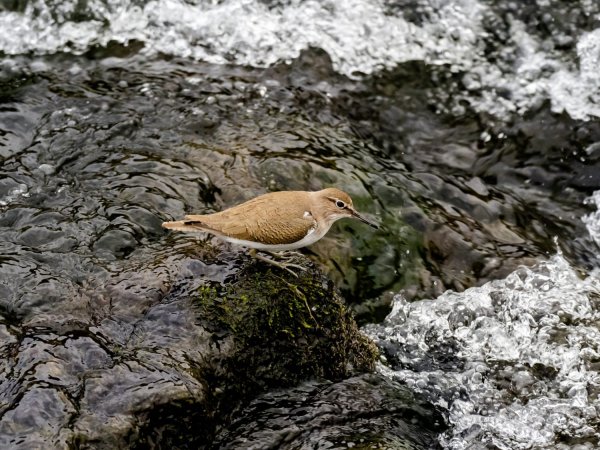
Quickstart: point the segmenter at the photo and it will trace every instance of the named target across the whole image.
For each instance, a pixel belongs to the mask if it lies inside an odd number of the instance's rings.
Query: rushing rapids
[[[462,448],[598,448],[599,382],[600,129],[600,3],[587,0],[518,2],[471,0],[342,1],[27,0],[4,2],[0,7],[0,441],[5,448],[86,446],[228,448],[326,444],[333,449],[361,445]],[[159,224],[191,212],[213,212],[268,191],[287,189],[316,190],[331,185],[349,191],[358,209],[380,217],[383,227],[378,231],[343,221],[305,253],[328,277],[314,273],[319,295],[335,296],[332,279],[383,356],[375,375],[353,374],[351,365],[367,367],[368,355],[344,314],[340,323],[349,334],[327,335],[327,345],[341,349],[332,360],[299,356],[283,368],[264,361],[294,341],[302,349],[324,337],[318,331],[303,301],[293,305],[308,341],[286,327],[285,338],[245,339],[242,367],[223,356],[234,349],[231,328],[240,329],[244,296],[235,291],[261,268],[249,265],[243,251],[209,239],[165,234]],[[267,307],[247,321],[264,331],[277,321]],[[298,294],[284,278],[266,300]],[[206,322],[206,310],[215,307],[231,321]],[[275,373],[296,373],[278,385]],[[237,390],[225,390],[224,380],[234,379]]]

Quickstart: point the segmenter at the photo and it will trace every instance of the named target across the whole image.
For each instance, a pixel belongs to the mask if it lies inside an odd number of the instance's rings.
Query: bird
[[[186,215],[183,220],[163,222],[162,227],[171,230],[190,232],[206,232],[228,242],[251,248],[251,256],[292,272],[288,267],[303,268],[294,264],[281,264],[271,259],[260,256],[257,251],[269,253],[291,251],[313,244],[322,238],[336,221],[343,218],[355,218],[377,229],[378,224],[357,212],[349,195],[343,191],[336,188],[328,188],[318,191],[280,191],[264,194],[240,204],[216,213],[201,215]]]

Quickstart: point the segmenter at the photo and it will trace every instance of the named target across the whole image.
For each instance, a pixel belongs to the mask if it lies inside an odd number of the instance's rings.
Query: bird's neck
[[[309,193],[311,200],[311,208],[310,212],[315,220],[317,221],[319,230],[325,233],[329,230],[333,223],[340,218],[333,215],[323,207],[321,201],[318,200],[315,194],[318,194],[315,192]]]

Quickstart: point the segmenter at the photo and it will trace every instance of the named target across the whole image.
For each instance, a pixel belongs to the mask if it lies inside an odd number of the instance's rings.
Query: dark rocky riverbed
[[[436,20],[455,26],[455,14],[422,1],[383,5],[392,37],[401,18],[416,27],[409,38],[418,41],[426,31],[447,55],[427,42],[410,58],[397,56],[401,48],[378,38],[384,27],[365,34],[365,53],[348,54],[328,41],[306,43],[292,56],[276,44],[253,64],[250,46],[226,53],[227,40],[194,46],[193,59],[174,44],[171,54],[149,37],[125,40],[109,32],[120,23],[107,12],[108,31],[94,28],[80,34],[106,36],[91,42],[60,42],[69,29],[97,23],[95,2],[45,15],[42,3],[18,2],[0,11],[0,23],[19,23],[38,39],[38,50],[13,46],[5,31],[0,34],[0,243],[0,444],[8,448],[147,448],[282,448],[308,448],[327,441],[330,449],[355,446],[465,448],[474,429],[454,437],[453,398],[466,402],[470,393],[453,387],[449,395],[438,371],[471,370],[483,353],[466,351],[460,341],[475,318],[510,314],[503,309],[519,294],[532,320],[556,314],[554,333],[580,336],[578,327],[597,327],[598,237],[592,233],[596,203],[587,199],[600,189],[600,129],[591,74],[598,11],[556,1],[534,8],[489,5],[473,27],[482,33],[482,42],[466,31],[452,39],[434,33]],[[290,189],[317,190],[332,185],[350,192],[358,209],[382,222],[377,232],[359,222],[340,221],[323,240],[303,251],[311,272],[300,280],[251,261],[245,250],[208,237],[168,233],[159,224],[189,213],[214,212],[265,192]],[[545,295],[534,275],[522,275],[534,288],[522,289],[509,273],[545,261],[559,251],[562,263],[539,271],[551,274],[554,299],[578,294],[576,307],[538,309],[531,298]],[[476,304],[496,279],[495,307],[444,309],[447,293],[432,310],[433,323],[412,315],[408,302],[419,312],[422,299],[436,298],[450,288],[468,304]],[[587,402],[594,403],[598,340],[591,336],[571,360],[589,375]],[[523,384],[525,361],[503,362],[480,373]],[[246,14],[269,17],[304,6],[249,4]],[[529,374],[545,382],[561,364],[545,361]],[[342,25],[357,19],[340,5],[330,11]],[[370,339],[358,333],[356,321],[366,327],[386,359],[380,360]],[[532,45],[542,68],[536,72],[524,62]],[[528,393],[506,389],[502,397],[527,403]],[[375,19],[373,10],[354,2],[366,21]],[[597,445],[597,435],[581,432],[580,443]],[[206,24],[207,35],[188,37],[189,42],[209,42],[212,28]],[[174,18],[169,30],[186,34],[188,29]],[[598,425],[586,409],[582,428]],[[295,35],[296,27],[281,28],[280,39]],[[214,11],[231,6],[238,2],[217,2]],[[417,342],[404,334],[414,326]],[[205,8],[181,1],[181,8]],[[39,25],[49,24],[47,41]],[[341,25],[329,31],[345,36]],[[569,85],[573,95],[558,95]]]

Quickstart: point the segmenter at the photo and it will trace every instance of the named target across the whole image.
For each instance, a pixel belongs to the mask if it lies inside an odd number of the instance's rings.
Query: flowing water
[[[204,279],[221,280],[238,264],[239,251],[216,241],[165,233],[159,223],[193,212],[211,212],[271,190],[340,187],[350,192],[358,209],[383,222],[378,232],[353,222],[339,222],[324,239],[306,251],[340,288],[367,332],[382,349],[381,375],[416,392],[439,411],[448,426],[437,438],[442,448],[595,448],[600,445],[600,282],[600,4],[592,0],[512,2],[485,0],[320,1],[198,0],[8,0],[0,4],[0,442],[5,446],[31,448],[45,441],[61,448],[84,435],[99,439],[105,423],[125,431],[135,422],[128,414],[152,411],[161,394],[169,400],[202,394],[203,387],[188,369],[198,355],[199,335],[184,297]],[[215,257],[203,261],[196,250],[210,244]],[[188,284],[178,293],[170,289],[183,279]]]

